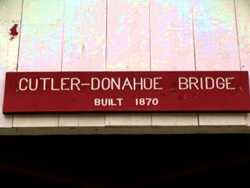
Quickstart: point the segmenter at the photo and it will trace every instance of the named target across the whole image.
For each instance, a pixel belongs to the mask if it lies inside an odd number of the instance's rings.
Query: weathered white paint
[[[18,71],[60,71],[62,57],[62,53],[63,9],[64,5],[63,1],[59,0],[35,0],[37,1],[29,0],[24,0],[21,33],[20,49],[19,54]],[[58,126],[58,115],[52,114],[48,115],[44,114],[31,115],[27,114],[28,115],[15,115],[14,117],[13,126],[16,127],[54,127]]]
[[[63,54],[62,71],[105,71],[105,66],[106,38],[106,0],[94,0],[90,1],[74,0],[65,0],[64,23]],[[104,126],[104,114],[86,114],[66,114],[60,115],[59,126],[74,126]]]
[[[150,70],[150,60],[149,37],[149,0],[108,0],[107,39],[107,70],[118,71],[134,71],[138,70],[143,71]],[[122,125],[126,126],[133,125],[151,125],[151,114],[142,114],[138,113],[124,114],[117,113],[115,114],[106,114],[106,125],[109,126]]]
[[[1,0],[0,3],[0,88],[2,88],[0,91],[0,106],[2,107],[4,91],[5,76],[5,72],[8,71],[16,71],[18,51],[19,41],[20,34],[17,36],[12,40],[10,40],[11,36],[9,35],[10,29],[15,25],[13,24],[18,24],[18,28],[17,29],[19,33],[20,33],[20,24],[22,5],[22,0]],[[7,116],[2,114],[2,108],[0,108],[0,127],[3,128],[1,127],[7,128],[12,127],[12,122],[13,118],[12,114]]]
[[[195,70],[194,54],[193,41],[192,18],[192,1],[183,1],[161,0],[151,1],[150,15],[151,31],[151,64],[152,70],[156,71],[166,71]],[[194,113],[189,114],[187,113],[162,113],[160,114],[154,113],[152,117],[152,124],[155,126],[186,126],[198,126],[197,115]]]
[[[240,52],[241,68],[243,70],[250,71],[250,1],[248,0],[235,0],[237,17],[238,31],[239,51]],[[250,114],[246,115],[247,125],[250,126]]]
[[[222,0],[216,1],[206,0],[198,1],[194,5],[194,32],[195,40],[196,58],[197,70],[240,70],[240,66],[237,42],[234,0]],[[199,117],[200,125],[246,125],[245,117],[245,113],[236,113],[238,114],[231,113],[227,114],[223,113],[204,114],[202,113]]]
[[[203,125],[208,126],[244,126],[247,124],[246,119],[246,114],[244,113],[232,113],[231,115],[227,113],[215,113],[213,114],[209,113],[205,113],[200,115],[200,125],[203,126]]]
[[[22,0],[1,0],[0,3],[0,20],[1,26],[2,28],[2,24],[6,24],[15,23],[19,24],[20,23],[22,7]]]
[[[0,87],[4,88],[4,77],[5,71],[15,71],[17,66],[19,71],[98,71],[102,70],[123,71],[139,70],[143,71],[154,70],[204,70],[250,70],[250,25],[250,2],[246,0],[189,0],[185,1],[173,0],[106,0],[95,0],[91,1],[81,0],[24,0],[22,25],[20,34],[13,40],[9,40],[9,29],[15,24],[19,24],[21,19],[22,5],[22,0],[0,0]],[[11,127],[13,122],[14,127],[71,126],[111,126],[120,125],[125,126],[152,125],[157,126],[186,125],[190,126],[205,125],[243,125],[250,124],[250,120],[245,113],[229,114],[200,114],[198,123],[196,114],[168,113],[160,114],[111,114],[76,114],[68,115],[64,114],[42,115],[15,115],[14,120],[9,116],[0,115],[0,127]],[[18,59],[19,36],[21,36],[20,50]],[[0,95],[3,98],[3,89]]]

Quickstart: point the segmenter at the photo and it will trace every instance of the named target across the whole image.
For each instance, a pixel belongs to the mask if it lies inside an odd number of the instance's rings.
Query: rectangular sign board
[[[209,72],[198,72],[185,71],[181,72],[10,72],[6,73],[6,78],[3,113],[32,113],[65,112],[250,112],[250,107],[249,82],[248,72],[240,71],[227,72],[223,71]]]

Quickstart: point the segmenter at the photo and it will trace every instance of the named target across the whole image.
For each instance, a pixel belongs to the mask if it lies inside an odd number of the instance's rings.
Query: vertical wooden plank
[[[160,71],[165,70],[165,71],[190,70],[195,70],[194,54],[192,22],[192,1],[165,0],[155,0],[151,2],[151,22],[151,54],[152,70],[156,71]],[[172,126],[170,125],[179,126],[197,126],[197,115],[194,113],[189,114],[175,113],[165,113],[159,114],[155,113],[157,114],[153,114],[152,121],[153,126]]]
[[[150,70],[150,62],[149,39],[149,0],[108,0],[108,4],[107,39],[107,70],[112,71],[134,71],[138,70],[143,71]],[[126,114],[106,114],[106,125],[110,126],[121,125],[127,126],[128,125],[132,125],[136,126],[143,125],[151,125],[151,114],[143,114],[135,113],[137,114],[128,113]]]
[[[0,92],[0,106],[2,106],[4,92],[5,78],[5,73],[8,71],[16,71],[18,51],[20,32],[20,24],[22,8],[22,0],[1,0],[0,3],[0,88],[2,88]],[[0,110],[0,127],[3,128],[7,128],[12,127],[12,123],[13,117],[12,115],[3,115],[2,112],[2,107]],[[14,35],[9,34],[11,33],[11,27],[12,29],[12,34]]]
[[[235,0],[236,8],[237,21],[238,31],[238,37],[240,54],[241,64],[241,69],[244,70],[249,71],[249,79],[250,77],[250,1],[248,0]],[[246,118],[247,118],[247,125],[250,126],[250,114],[248,114]]]
[[[64,30],[64,41],[63,58],[62,71],[105,71],[105,62],[106,40],[106,0],[94,0],[90,1],[82,0],[66,0],[65,3]],[[104,126],[104,114],[93,114],[84,113],[80,114],[68,114],[60,115],[59,126],[93,126]]]
[[[20,46],[18,67],[18,71],[60,71],[62,54],[61,55],[62,47],[62,36],[63,16],[64,0],[24,0],[23,11]],[[13,126],[16,127],[52,127],[58,126],[58,115],[28,115],[15,115],[14,117]]]
[[[63,63],[62,65],[63,71],[104,71],[105,69],[106,28],[106,0],[94,0],[90,1],[82,0],[65,0],[64,32],[64,42]]]
[[[234,0],[212,0],[204,0],[200,1],[198,0],[194,5],[194,22],[195,40],[196,52],[197,70],[240,70],[240,64],[237,43],[237,38],[235,16]],[[245,117],[245,113],[229,114],[220,114],[216,113],[214,114],[200,114],[200,125],[246,125]]]

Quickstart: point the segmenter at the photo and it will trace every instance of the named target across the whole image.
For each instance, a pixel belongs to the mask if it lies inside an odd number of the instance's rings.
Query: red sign
[[[217,112],[222,111],[227,112],[234,111],[243,112],[250,111],[250,100],[248,72],[10,72],[6,74],[5,93],[3,111],[4,113],[47,112],[135,112],[139,111],[156,112],[200,112],[204,111]]]

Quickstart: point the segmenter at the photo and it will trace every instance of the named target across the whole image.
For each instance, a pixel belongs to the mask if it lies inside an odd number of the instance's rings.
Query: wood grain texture
[[[149,0],[108,0],[108,4],[107,41],[107,65],[106,70],[117,71],[146,71],[150,70],[150,62],[149,33]],[[145,125],[151,125],[151,114],[142,113],[144,114],[136,113],[128,113],[124,114],[117,113],[113,114],[106,114],[106,126],[112,126],[121,125],[128,126],[132,125],[136,126]]]
[[[196,54],[197,70],[240,70],[240,65],[237,42],[237,37],[235,17],[235,13],[234,0],[220,0],[218,1],[204,0],[202,1],[197,1],[194,5],[194,26]],[[222,114],[215,113],[211,114],[200,114],[200,125],[246,125],[245,117],[245,113],[236,114],[232,113],[228,114]]]
[[[190,70],[195,70],[194,54],[193,41],[192,18],[192,5],[191,1],[183,1],[161,0],[155,0],[151,1],[150,12],[151,34],[151,64],[152,70],[156,71],[167,71]],[[152,117],[152,124],[155,126],[198,126],[197,115],[194,113],[162,113],[160,114],[154,113]]]
[[[250,74],[250,1],[248,0],[235,0],[237,21],[239,48],[241,64],[241,70],[249,71]],[[248,126],[250,126],[250,114],[246,115],[247,123]],[[250,79],[250,75],[249,73],[249,77]]]
[[[20,46],[18,67],[18,71],[60,71],[62,56],[61,50],[62,52],[63,16],[64,2],[60,0],[52,0],[54,1],[46,0],[24,0],[23,11]],[[14,115],[13,127],[54,127],[58,126],[58,115],[52,114],[45,115],[39,114],[31,115],[29,114],[25,115]]]
[[[19,71],[117,71],[180,70],[250,70],[250,0],[187,0],[183,1],[177,0],[71,0],[24,0],[22,26],[21,25],[22,0],[0,0],[0,88],[4,87],[5,71],[15,71],[17,66]],[[0,127],[25,127],[62,126],[66,127],[89,126],[128,126],[132,125],[155,126],[197,126],[198,122],[203,126],[214,126],[218,125],[233,126],[250,124],[250,118],[245,113],[229,114],[212,114],[202,113],[197,120],[196,114],[169,113],[153,114],[106,114],[80,114],[68,115],[64,114],[46,115],[15,115],[14,119],[10,116],[5,116],[0,113]],[[18,24],[17,30],[19,34],[11,41],[9,31],[14,24]],[[19,37],[21,42],[18,55]],[[2,89],[0,95],[2,99],[3,93]]]
[[[22,0],[1,0],[0,3],[0,88],[2,88],[0,92],[0,106],[2,106],[4,91],[5,76],[5,72],[10,71],[16,71],[18,52],[19,41],[20,33],[20,25],[22,6]],[[3,128],[8,128],[12,127],[13,116],[12,115],[8,115],[8,116],[2,114],[2,107],[0,110],[0,127]],[[11,31],[9,30],[16,24],[17,24],[16,31],[17,32],[14,38],[10,35]]]
[[[63,58],[62,71],[105,71],[106,36],[106,0],[94,0],[90,1],[80,0],[65,0],[64,31],[64,35]],[[69,127],[84,126],[82,127],[91,126],[91,127],[98,126],[104,126],[104,114],[98,114],[82,113],[80,114],[66,114],[60,115],[59,122],[59,126],[65,126]]]

